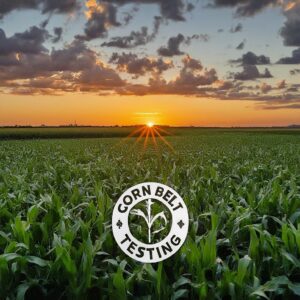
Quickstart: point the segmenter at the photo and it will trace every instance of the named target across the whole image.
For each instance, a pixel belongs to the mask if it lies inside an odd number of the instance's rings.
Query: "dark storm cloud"
[[[235,33],[240,32],[242,31],[243,27],[241,23],[238,23],[236,26],[231,28],[230,31],[231,33]]]
[[[264,55],[257,55],[252,52],[249,51],[240,58],[236,60],[232,60],[229,62],[234,63],[238,63],[242,65],[266,65],[270,64],[270,58]]]
[[[300,62],[300,48],[299,48],[297,49],[293,51],[292,50],[292,54],[291,57],[284,57],[278,60],[277,64],[299,64]]]
[[[14,10],[29,9],[38,9],[42,11],[42,13],[56,12],[57,13],[68,13],[75,10],[75,9],[79,8],[80,4],[80,0],[1,0],[0,5],[0,18],[6,14]]]
[[[127,53],[118,54],[120,53],[113,53],[111,57],[109,62],[117,65],[117,69],[120,71],[139,76],[144,75],[147,73],[155,73],[160,74],[165,71],[173,67],[173,63],[169,61],[165,61],[161,58],[157,59],[146,57],[139,58],[138,55],[131,53],[125,54]]]
[[[243,65],[243,70],[242,72],[238,72],[233,74],[233,78],[236,80],[243,80],[241,81],[249,80],[253,80],[261,78],[271,78],[273,77],[268,69],[266,68],[264,72],[262,73],[259,72],[258,68],[254,65]]]
[[[27,30],[21,33],[16,33],[10,37],[6,37],[5,32],[0,28],[0,55],[7,55],[13,53],[36,53],[45,52],[48,50],[42,45],[49,36],[48,31],[35,26],[33,26]]]
[[[55,27],[53,31],[54,31],[54,37],[52,38],[52,42],[55,43],[56,43],[61,40],[63,31],[64,30],[60,27]]]
[[[160,25],[162,20],[161,17],[155,17],[153,32],[151,33],[148,32],[148,28],[144,26],[139,30],[141,31],[132,31],[128,36],[118,37],[113,37],[109,42],[105,42],[101,44],[101,46],[112,47],[127,49],[133,48],[141,45],[145,45],[150,42],[154,40],[158,33]]]
[[[280,1],[278,0],[211,0],[211,6],[214,7],[230,7],[235,8],[235,11],[236,15],[241,16],[248,16],[246,17],[252,16],[270,6],[277,6],[281,5]]]

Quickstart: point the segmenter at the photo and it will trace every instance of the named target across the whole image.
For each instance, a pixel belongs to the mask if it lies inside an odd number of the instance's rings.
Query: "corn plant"
[[[19,129],[3,130],[4,137],[10,139],[15,136],[24,140],[0,141],[0,299],[70,299],[79,300],[102,299],[106,300],[123,299],[254,299],[298,299],[300,295],[300,134],[298,130],[278,130],[172,129],[177,135],[165,137],[176,151],[172,151],[163,143],[150,143],[144,150],[144,140],[135,143],[135,138],[123,139],[128,130],[118,129],[91,129],[86,132],[78,127],[75,132],[53,132],[25,131],[13,133]],[[127,257],[118,247],[111,232],[111,217],[114,204],[123,191],[139,182],[156,181],[173,187],[183,198],[188,208],[189,216],[189,233],[184,245],[174,256],[157,264],[141,264]],[[148,199],[144,205],[134,207],[131,215],[136,226],[145,234],[145,241],[153,243],[164,234],[171,222],[167,209],[156,205],[154,199]],[[79,135],[83,137],[112,137],[95,139],[56,139],[26,140],[26,137],[75,137]]]

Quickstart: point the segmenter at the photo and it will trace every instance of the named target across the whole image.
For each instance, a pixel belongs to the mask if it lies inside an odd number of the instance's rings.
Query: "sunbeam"
[[[175,151],[173,147],[163,136],[163,134],[170,135],[172,134],[169,131],[165,130],[151,122],[150,122],[145,125],[139,128],[132,131],[123,141],[128,141],[132,140],[129,138],[135,138],[135,140],[131,147],[133,147],[143,140],[143,148],[142,153],[144,153],[147,148],[151,145],[153,145],[156,153],[158,154],[161,150],[159,146],[158,139],[164,144],[173,152],[175,152]]]

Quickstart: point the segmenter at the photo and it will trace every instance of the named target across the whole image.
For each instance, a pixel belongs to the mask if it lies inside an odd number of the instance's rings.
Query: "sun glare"
[[[122,139],[122,141],[128,141],[129,138],[134,137],[136,138],[134,145],[142,141],[143,145],[142,156],[148,145],[152,143],[155,148],[157,153],[160,151],[160,146],[158,142],[158,140],[162,142],[165,145],[173,152],[175,152],[174,148],[173,147],[167,140],[164,136],[165,135],[170,135],[172,134],[168,131],[162,128],[158,125],[156,125],[152,122],[147,122],[144,126],[139,126],[129,134],[126,138]]]

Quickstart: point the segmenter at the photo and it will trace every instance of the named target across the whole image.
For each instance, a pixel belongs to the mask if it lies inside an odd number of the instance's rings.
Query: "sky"
[[[300,123],[300,0],[86,0],[0,0],[0,125],[62,125],[75,123],[85,125],[130,125],[151,122],[157,124],[187,126],[282,126]]]

